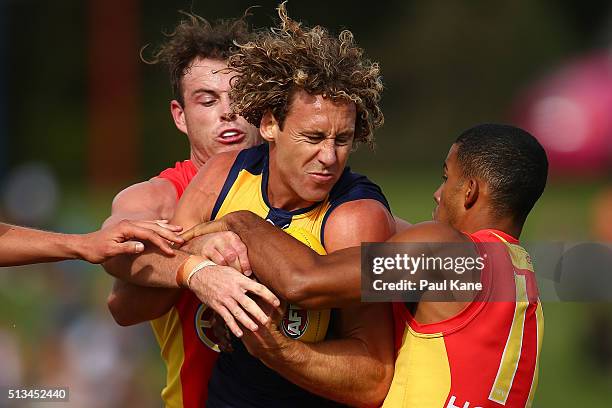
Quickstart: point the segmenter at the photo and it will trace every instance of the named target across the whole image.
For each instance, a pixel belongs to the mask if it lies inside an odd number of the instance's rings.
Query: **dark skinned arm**
[[[359,305],[361,296],[361,247],[346,248],[324,256],[318,255],[308,247],[249,211],[239,211],[228,214],[219,220],[209,223],[201,224],[181,235],[187,239],[194,236],[221,231],[231,231],[237,234],[247,247],[251,268],[260,281],[283,299],[306,309],[315,309],[334,308]],[[425,222],[412,225],[390,238],[388,242],[465,242],[465,236],[448,225],[437,222]],[[421,256],[420,252],[413,256]]]

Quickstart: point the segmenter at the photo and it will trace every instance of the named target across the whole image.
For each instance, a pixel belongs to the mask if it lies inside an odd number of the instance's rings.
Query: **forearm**
[[[141,286],[163,288],[177,288],[179,287],[176,281],[176,272],[180,266],[190,255],[177,249],[174,256],[165,255],[154,249],[147,249],[142,254],[136,255],[123,255],[114,257],[103,264],[104,268],[108,273],[116,278],[128,283]]]
[[[242,211],[223,217],[228,229],[238,235],[248,248],[249,261],[256,276],[265,285],[291,303],[310,309],[335,308],[358,304],[360,300],[360,247],[353,247],[323,256],[317,254],[308,247],[250,212]]]
[[[382,362],[371,356],[365,343],[361,339],[346,339],[330,340],[318,343],[305,343],[295,340],[288,340],[286,345],[275,353],[261,357],[262,362],[290,381],[303,388],[320,396],[353,406],[379,406],[386,394],[390,383],[389,370]]]
[[[55,233],[26,228],[4,224],[0,224],[0,266],[7,266],[56,261],[68,259],[77,259],[82,257],[84,243],[81,235]]]
[[[112,291],[107,300],[107,304],[110,312],[117,323],[122,326],[128,326],[155,319],[160,317],[169,311],[176,302],[181,293],[180,289],[156,288],[139,286],[133,285],[116,279]]]

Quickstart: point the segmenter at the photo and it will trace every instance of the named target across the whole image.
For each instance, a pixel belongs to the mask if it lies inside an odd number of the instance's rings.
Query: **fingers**
[[[235,336],[239,338],[243,336],[243,332],[238,326],[234,318],[225,306],[221,305],[218,307],[213,309],[221,316],[229,328]]]
[[[135,239],[148,241],[159,248],[163,252],[169,255],[174,255],[174,251],[170,246],[167,240],[163,238],[151,229],[145,228],[140,227],[132,224],[124,224],[122,227],[122,232],[125,238],[131,240]],[[132,252],[135,253],[140,253],[138,252]],[[143,248],[144,251],[144,245]]]
[[[211,318],[211,323],[212,329],[217,341],[217,343],[221,351],[226,352],[232,352],[233,348],[231,342],[229,329],[218,313],[214,312]]]
[[[226,231],[222,232],[209,234],[190,241],[187,245],[191,247],[192,250],[196,250],[198,253],[211,259],[217,264],[229,266],[237,270],[242,272],[248,276],[251,272],[247,252],[247,248],[237,235],[232,232]],[[223,259],[218,259],[219,254]]]
[[[244,284],[244,289],[253,293],[257,295],[268,303],[274,307],[278,307],[280,304],[279,300],[268,288],[261,284],[251,280],[247,278],[247,280]]]
[[[227,305],[226,303],[227,308],[236,320],[244,326],[252,331],[256,331],[258,329],[258,325],[251,319],[243,309],[239,303],[232,299]],[[262,315],[264,311],[261,311],[255,304],[255,306]]]
[[[256,319],[263,325],[268,324],[269,318],[261,308],[257,305],[258,304],[246,295],[243,295],[239,300],[240,305],[251,315]]]
[[[115,243],[110,250],[108,255],[109,257],[118,255],[123,254],[136,254],[140,253],[144,251],[144,246],[141,242],[133,241],[127,241],[120,243]]]
[[[231,233],[234,238],[233,244],[233,248],[237,256],[238,263],[240,267],[238,270],[241,270],[246,276],[250,276],[252,272],[250,264],[248,257],[247,247],[240,239],[237,234]]]
[[[161,227],[169,230],[175,232],[179,232],[183,230],[183,227],[178,225],[169,224],[169,220],[154,220],[156,221],[152,221]]]
[[[153,231],[158,235],[171,242],[179,244],[183,244],[184,240],[174,231],[177,227],[179,232],[182,228],[182,227],[162,223],[145,221],[133,221],[129,223],[138,227],[146,229]]]
[[[224,254],[224,258],[226,262],[226,265],[231,267],[237,270],[238,271],[242,272],[242,270],[241,265],[238,258],[236,254],[233,251],[226,256]]]
[[[218,265],[222,265],[227,266],[227,264],[224,256],[217,250],[209,250],[211,251],[207,251],[207,253],[203,254]]]
[[[222,232],[227,230],[224,224],[221,221],[217,220],[215,221],[211,221],[199,224],[193,227],[187,231],[182,233],[180,236],[186,240],[189,240],[195,237],[212,233],[217,232]]]
[[[216,235],[219,241],[216,246],[226,260],[226,264],[239,271],[241,271],[247,276],[251,274],[251,270],[247,252],[247,246],[240,240],[239,236],[232,232],[227,231]]]

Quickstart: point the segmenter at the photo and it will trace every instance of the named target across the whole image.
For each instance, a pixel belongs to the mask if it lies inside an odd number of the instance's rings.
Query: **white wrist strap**
[[[198,272],[204,268],[208,266],[216,266],[218,265],[214,262],[209,260],[206,260],[196,265],[191,271],[187,277],[186,281],[186,285],[189,289],[190,285],[190,281],[193,276]]]

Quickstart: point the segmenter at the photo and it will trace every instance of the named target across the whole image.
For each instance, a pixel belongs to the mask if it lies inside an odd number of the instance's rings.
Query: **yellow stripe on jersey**
[[[539,360],[541,349],[543,337],[544,329],[544,319],[542,306],[538,299],[538,304],[536,309],[537,335],[537,346],[536,363],[534,371],[534,376],[527,401],[526,408],[531,408],[533,401],[534,395],[537,388],[538,383],[539,367]]]
[[[524,327],[527,309],[529,305],[527,294],[526,278],[522,275],[515,275],[514,277],[516,288],[516,297],[515,310],[512,323],[495,380],[488,399],[504,405],[510,392],[518,365],[521,353]]]
[[[182,330],[178,311],[173,307],[170,311],[160,318],[151,321],[151,325],[161,350],[161,354],[167,368],[167,374],[166,385],[162,391],[161,396],[167,408],[175,408],[183,407],[182,388],[180,375],[184,357]]]
[[[441,333],[426,335],[416,333],[406,326],[409,330],[405,330],[401,345],[395,365],[395,372],[389,392],[383,404],[383,408],[415,407],[424,408],[438,408],[443,407],[451,388],[451,373],[445,343]],[[427,367],[426,372],[421,369]]]
[[[492,232],[490,232],[502,241],[507,246],[510,257],[513,264],[515,268],[524,270],[528,270],[534,272],[533,266],[530,259],[529,255],[525,249],[519,245],[514,244],[510,243],[502,237]]]

